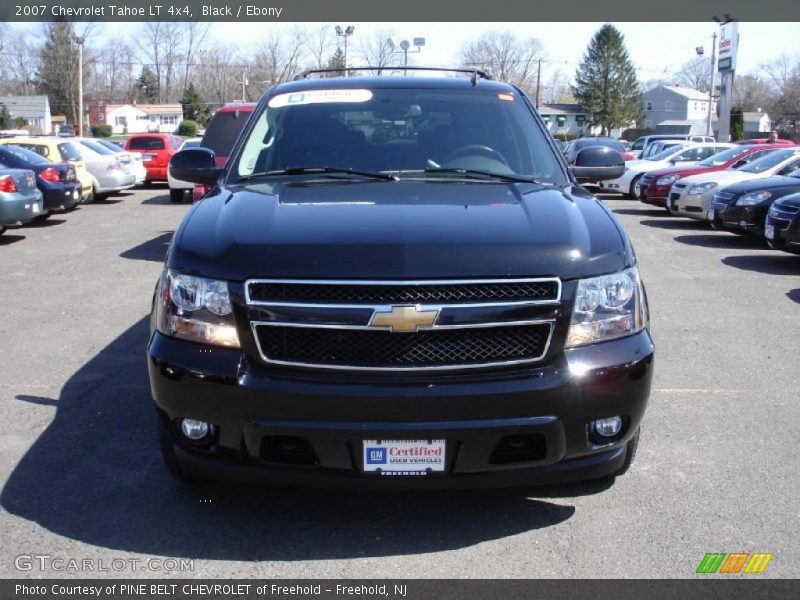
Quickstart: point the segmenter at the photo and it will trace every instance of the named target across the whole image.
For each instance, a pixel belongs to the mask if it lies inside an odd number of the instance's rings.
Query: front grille
[[[549,323],[419,331],[414,333],[395,333],[386,331],[358,329],[339,329],[256,325],[254,328],[262,356],[270,363],[336,368],[392,370],[428,368],[445,369],[451,367],[478,366],[521,361],[531,361],[541,359],[546,351],[551,328]]]
[[[782,204],[779,206],[774,206],[774,210],[775,210],[788,215],[792,215],[796,214],[800,212],[800,206],[796,206],[789,204]]]
[[[394,284],[390,282],[380,284],[254,281],[248,283],[248,302],[258,304],[280,303],[345,304],[351,305],[364,304],[407,304],[430,303],[445,304],[509,302],[557,302],[559,298],[559,281],[554,279],[531,281],[434,283]]]

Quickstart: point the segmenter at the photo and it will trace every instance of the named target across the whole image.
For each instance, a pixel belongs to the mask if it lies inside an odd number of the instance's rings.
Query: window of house
[[[673,102],[671,101],[665,101],[665,110],[668,111],[672,111],[673,109]]]
[[[653,104],[651,101],[647,101],[646,104],[646,110],[648,111],[652,111],[653,109]]]
[[[164,124],[169,125],[173,125],[177,124],[177,117],[174,115],[161,115],[161,123]]]
[[[577,115],[576,118],[576,123],[578,126],[582,126],[585,122],[586,117],[583,115]]]
[[[566,116],[562,115],[560,115],[556,117],[557,123],[559,127],[563,127],[566,123]]]
[[[116,116],[115,119],[115,125],[118,126],[124,126],[128,123],[125,116]]]

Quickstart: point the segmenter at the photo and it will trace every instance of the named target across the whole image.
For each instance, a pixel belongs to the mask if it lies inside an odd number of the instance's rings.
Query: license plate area
[[[363,472],[367,474],[398,476],[422,476],[444,472],[446,468],[447,450],[447,442],[443,439],[421,440],[398,440],[363,440],[361,444],[362,466]]]

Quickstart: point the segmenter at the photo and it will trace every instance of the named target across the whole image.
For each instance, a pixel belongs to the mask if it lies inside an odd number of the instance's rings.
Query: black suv
[[[529,99],[517,87],[492,81],[476,71],[471,77],[308,77],[274,87],[261,99],[222,170],[208,148],[187,149],[173,156],[172,168],[178,178],[212,186],[207,196],[191,208],[176,231],[154,297],[148,365],[165,463],[174,477],[265,481],[288,484],[339,484],[363,487],[476,487],[537,484],[604,477],[625,472],[634,455],[652,378],[653,354],[645,295],[629,239],[611,212],[576,183],[576,178],[614,178],[625,168],[620,154],[606,148],[586,148],[570,169]]]

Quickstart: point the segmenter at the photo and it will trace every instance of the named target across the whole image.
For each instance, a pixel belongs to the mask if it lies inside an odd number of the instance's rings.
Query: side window
[[[800,159],[796,159],[779,170],[776,174],[779,175],[787,175],[792,172],[796,170],[800,167]]]
[[[20,144],[16,144],[22,147],[37,153],[46,158],[49,156],[49,148],[43,145],[27,144],[22,143]]]
[[[717,151],[715,147],[703,147],[695,149],[695,154],[696,158],[694,159],[699,161],[709,157],[716,153]]]

